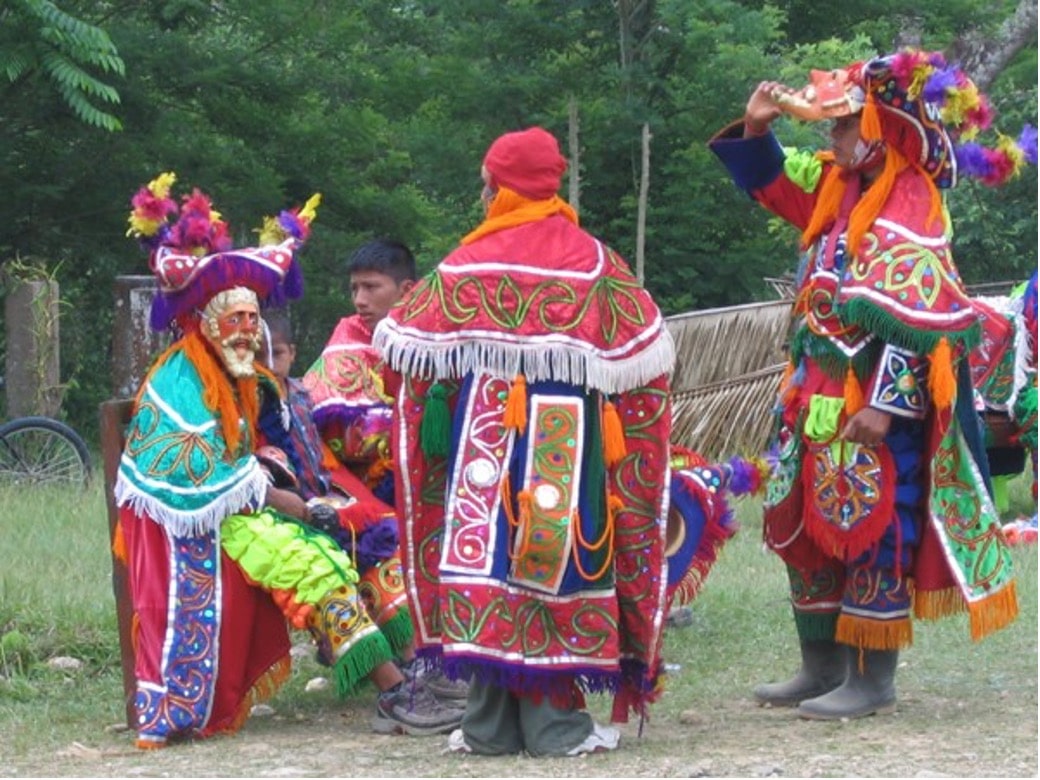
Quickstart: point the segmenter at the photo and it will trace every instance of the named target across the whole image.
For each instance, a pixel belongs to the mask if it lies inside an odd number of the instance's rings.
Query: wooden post
[[[125,439],[124,432],[133,412],[133,401],[129,399],[117,399],[103,402],[100,407],[100,428],[110,545],[112,551],[112,585],[117,615],[121,662],[127,724],[131,729],[135,729],[135,712],[134,703],[136,684],[134,668],[135,662],[132,632],[133,610],[129,587],[129,576],[126,563],[115,554],[114,547],[118,524],[118,510],[115,504],[113,489]]]
[[[113,394],[117,398],[132,398],[136,393],[156,355],[167,345],[168,339],[150,329],[149,322],[151,303],[157,290],[155,277],[150,276],[118,276],[114,282],[115,311],[111,365]]]
[[[114,284],[115,314],[111,368],[114,398],[100,405],[100,427],[110,545],[114,544],[117,536],[119,513],[115,504],[114,485],[125,441],[125,432],[133,413],[133,399],[155,356],[164,348],[166,339],[149,328],[149,316],[152,299],[156,292],[155,278],[148,276],[119,276]],[[127,726],[136,730],[136,716],[134,702],[136,694],[135,659],[132,630],[133,610],[127,563],[117,556],[112,546],[112,585],[117,615]]]
[[[57,417],[60,411],[64,388],[60,383],[59,360],[59,284],[53,279],[33,279],[18,280],[7,297],[5,303],[5,319],[7,334],[7,348],[5,374],[7,416],[11,418],[34,415]]]

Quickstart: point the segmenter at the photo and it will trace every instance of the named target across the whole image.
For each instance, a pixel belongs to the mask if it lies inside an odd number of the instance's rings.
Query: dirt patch
[[[535,759],[519,756],[489,758],[447,754],[445,737],[388,737],[369,732],[372,696],[361,696],[341,704],[303,699],[286,707],[275,700],[269,714],[252,718],[240,733],[146,753],[135,749],[131,732],[101,728],[54,754],[21,756],[3,772],[15,776],[173,777],[182,776],[275,777],[355,776],[360,777],[587,777],[768,777],[791,776],[822,777],[1035,777],[1037,773],[1037,701],[1035,679],[1021,686],[964,697],[927,693],[910,682],[903,689],[896,714],[847,722],[827,723],[801,721],[789,710],[757,707],[748,697],[721,692],[718,700],[679,710],[684,703],[663,698],[648,724],[625,723],[619,751],[572,759]],[[596,700],[591,707],[600,719],[606,716],[606,701]]]

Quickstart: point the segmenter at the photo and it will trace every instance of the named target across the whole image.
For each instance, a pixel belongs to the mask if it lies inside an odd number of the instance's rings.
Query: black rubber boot
[[[894,680],[898,659],[898,650],[862,650],[862,672],[859,667],[859,651],[851,647],[848,652],[848,673],[844,683],[839,687],[826,694],[801,702],[797,711],[799,716],[807,719],[828,720],[854,719],[875,714],[887,714],[895,711],[896,699]]]
[[[845,679],[847,666],[847,647],[830,640],[801,641],[802,666],[792,679],[784,682],[758,685],[753,692],[755,700],[764,705],[794,707],[804,700],[819,696],[839,687]]]

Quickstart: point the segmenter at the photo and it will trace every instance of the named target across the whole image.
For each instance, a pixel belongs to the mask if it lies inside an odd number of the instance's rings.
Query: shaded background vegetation
[[[15,264],[36,265],[59,280],[66,307],[61,348],[66,418],[96,446],[97,404],[112,394],[109,366],[113,309],[112,282],[118,274],[147,274],[147,259],[125,232],[131,193],[161,170],[176,171],[181,193],[197,186],[210,194],[242,245],[251,242],[263,216],[324,194],[312,237],[301,256],[308,292],[293,312],[301,345],[298,371],[316,356],[337,318],[351,310],[341,269],[352,248],[374,236],[393,236],[411,244],[426,271],[478,220],[479,164],[488,143],[501,132],[541,123],[566,145],[569,106],[578,108],[582,221],[632,261],[635,253],[642,125],[652,132],[645,280],[667,314],[770,298],[764,278],[793,269],[796,237],[737,193],[705,146],[712,133],[741,114],[748,91],[765,77],[801,84],[808,67],[835,67],[915,38],[926,48],[953,51],[969,36],[995,36],[1021,3],[951,0],[919,2],[911,17],[906,2],[818,3],[814,1],[648,0],[449,0],[421,2],[310,0],[62,0],[6,0],[0,7],[0,261],[10,276]],[[952,194],[958,263],[968,282],[1024,278],[1037,264],[1037,179],[1035,168],[997,192],[969,182]],[[1037,123],[1036,6],[1030,38],[988,87],[1002,129],[1016,135],[1024,122]],[[784,122],[777,130],[787,144],[813,146],[822,142],[818,129]]]

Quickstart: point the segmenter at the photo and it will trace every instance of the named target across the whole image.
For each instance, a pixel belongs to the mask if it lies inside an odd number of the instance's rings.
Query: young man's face
[[[283,380],[289,377],[292,365],[295,359],[296,351],[295,345],[286,343],[284,340],[278,337],[274,337],[271,347],[272,364],[271,368],[274,375],[278,378]]]
[[[389,311],[414,284],[413,280],[405,280],[399,283],[389,275],[376,271],[358,271],[351,273],[350,281],[352,300],[358,314],[370,329],[374,329],[377,323],[383,319]]]

